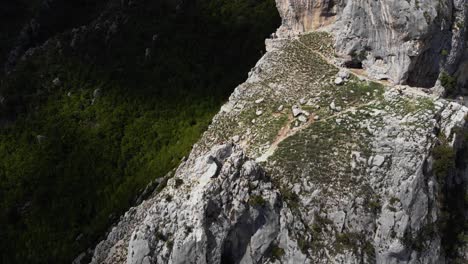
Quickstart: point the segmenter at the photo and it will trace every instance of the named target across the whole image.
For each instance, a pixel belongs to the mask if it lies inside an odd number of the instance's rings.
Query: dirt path
[[[374,104],[377,100],[373,100],[367,103],[357,105],[319,120],[315,120],[313,112],[309,117],[307,122],[298,127],[292,127],[292,125],[296,120],[291,113],[288,117],[288,121],[279,131],[275,139],[266,152],[256,159],[257,162],[264,162],[275,153],[280,143],[302,130],[308,128],[312,124],[316,122],[322,122],[339,116],[349,112],[354,111],[361,107]],[[332,59],[306,45],[298,39],[293,39],[302,46],[320,57],[329,64],[339,69],[345,69],[358,78],[382,84],[386,88],[396,88],[406,94],[414,95],[435,96],[425,93],[423,90],[405,85],[397,85],[393,84],[387,80],[377,80],[369,77],[364,69],[353,69],[338,67]]]
[[[416,95],[421,96],[426,96],[437,97],[439,96],[429,94],[424,92],[424,88],[413,87],[406,85],[394,84],[387,80],[380,80],[370,77],[364,69],[356,69],[341,67],[337,66],[333,60],[320,52],[313,49],[304,44],[300,39],[296,38],[295,41],[308,50],[314,53],[319,56],[328,63],[332,65],[338,69],[345,69],[358,78],[377,83],[382,84],[386,88],[396,88],[406,94]]]
[[[264,152],[261,156],[256,159],[257,162],[267,162],[268,158],[272,156],[278,148],[279,144],[288,138],[307,128],[312,124],[316,122],[323,122],[347,113],[350,112],[355,111],[359,108],[366,106],[375,104],[378,101],[373,100],[364,104],[360,104],[351,107],[343,111],[338,112],[323,119],[315,120],[315,114],[313,113],[308,117],[308,121],[304,124],[298,127],[291,128],[292,123],[297,120],[290,114],[288,117],[288,121],[279,131],[275,139],[266,152]]]

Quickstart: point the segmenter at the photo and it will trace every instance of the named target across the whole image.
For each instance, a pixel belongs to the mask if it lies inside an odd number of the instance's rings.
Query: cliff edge
[[[463,63],[465,27],[458,21],[465,21],[465,6],[458,0],[445,5],[439,1],[278,1],[277,5],[284,23],[274,36],[266,41],[268,51],[252,70],[246,82],[238,86],[203,136],[167,183],[166,187],[126,213],[94,251],[92,263],[418,263],[463,263],[468,260],[465,231],[466,219],[466,124],[468,109],[459,102],[441,98],[435,90],[395,84],[437,85],[429,78],[439,79],[442,72],[455,73],[461,71]],[[458,88],[464,82],[459,77]]]

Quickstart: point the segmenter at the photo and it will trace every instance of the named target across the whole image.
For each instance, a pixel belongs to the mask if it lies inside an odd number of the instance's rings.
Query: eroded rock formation
[[[454,30],[453,21],[465,7],[431,1],[276,1],[284,21],[275,38],[267,40],[268,51],[252,70],[246,82],[238,86],[187,159],[178,169],[166,188],[139,206],[131,209],[94,251],[93,263],[435,263],[451,263],[455,261],[466,261],[466,247],[453,236],[463,235],[463,228],[446,229],[466,221],[463,205],[448,205],[449,201],[462,199],[466,192],[466,120],[468,109],[458,103],[439,98],[429,90],[380,82],[369,77],[389,78],[397,82],[408,82],[423,75],[429,77],[443,69],[456,71],[464,49],[464,27]],[[344,70],[335,55],[336,49],[341,55],[349,55],[348,63],[361,63],[368,72]],[[448,44],[448,55],[439,53]],[[313,30],[330,29],[332,34]]]
[[[430,87],[434,86],[441,71],[445,71],[449,74],[458,74],[461,84],[465,84],[467,78],[461,74],[465,69],[460,65],[466,49],[466,27],[467,9],[465,0],[438,1],[430,0],[421,0],[401,1],[387,0],[383,1],[363,0],[277,0],[277,5],[284,20],[282,27],[278,30],[278,35],[282,36],[307,32],[316,29],[328,28],[336,37],[336,49],[339,56],[344,60],[344,64],[354,67],[364,67],[372,77],[380,79],[389,79],[395,83],[407,83],[414,86]]]

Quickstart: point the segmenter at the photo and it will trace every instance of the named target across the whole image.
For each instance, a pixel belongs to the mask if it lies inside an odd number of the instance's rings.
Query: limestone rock
[[[246,82],[237,87],[188,157],[179,167],[165,189],[126,213],[94,251],[92,263],[322,263],[454,263],[446,251],[444,235],[437,227],[444,214],[442,191],[446,188],[463,189],[468,179],[463,163],[468,162],[462,152],[466,133],[468,108],[456,102],[442,99],[414,87],[396,88],[385,82],[373,82],[373,78],[390,80],[394,82],[430,86],[442,69],[452,73],[459,68],[460,56],[464,53],[465,27],[463,23],[466,7],[461,0],[448,1],[422,0],[417,1],[329,0],[277,0],[277,7],[284,21],[274,37],[267,42],[268,51],[251,71]],[[437,176],[435,170],[438,161],[434,151],[440,144],[454,156],[454,165],[446,175]],[[365,68],[368,76],[364,76],[361,71],[337,69],[342,65]],[[466,246],[455,247],[461,260],[466,262]],[[331,46],[323,29],[333,33],[335,43]],[[334,65],[333,50],[337,51],[343,64]],[[339,87],[332,82],[333,78],[341,78]],[[445,47],[448,51],[445,58],[440,51]],[[176,179],[182,179],[183,185],[175,184]],[[291,107],[291,111],[282,111],[284,107]]]
[[[465,46],[466,36],[467,6],[465,0],[453,0],[441,2],[437,0],[399,1],[381,1],[367,0],[357,1],[349,0],[345,1],[331,0],[276,0],[279,12],[284,21],[277,33],[279,37],[288,37],[318,29],[326,29],[334,34],[336,51],[346,65],[353,67],[363,67],[371,77],[382,79],[388,79],[395,83],[406,83],[416,86],[430,87],[434,86],[440,72],[444,71],[459,76],[459,82],[464,86],[468,79],[465,75],[467,69],[465,59],[468,53]]]
[[[344,82],[343,78],[339,77],[336,77],[334,81],[334,82],[336,85],[340,85],[344,83]]]
[[[263,170],[254,162],[248,159],[238,146],[227,144],[214,147],[207,155],[196,157],[192,156],[178,170],[175,177],[182,178],[184,183],[176,188],[171,179],[166,189],[144,204],[134,209],[132,214],[126,214],[119,224],[111,232],[106,240],[100,243],[95,251],[92,263],[124,263],[124,258],[129,264],[152,263],[186,263],[192,261],[196,263],[221,263],[233,260],[241,260],[246,263],[253,263],[272,258],[272,248],[283,247],[284,253],[301,258],[298,247],[294,241],[284,241],[280,238],[287,236],[287,226],[281,224],[288,221],[283,215],[288,214],[288,209],[284,207],[280,193],[275,189]],[[217,163],[219,173],[214,178],[213,169]],[[122,245],[122,241],[128,244],[128,248],[117,249]],[[130,220],[136,217],[140,220],[136,223]]]
[[[308,121],[308,118],[304,115],[300,115],[298,118],[298,120],[304,123]]]
[[[92,263],[223,263],[231,261],[237,263],[364,263],[451,263],[445,257],[442,234],[433,229],[430,236],[423,235],[442,217],[439,204],[441,184],[433,172],[434,157],[430,154],[441,138],[447,138],[447,148],[461,149],[462,133],[468,108],[457,103],[444,100],[409,87],[401,91],[372,82],[355,80],[345,83],[338,87],[328,82],[316,82],[337,75],[339,71],[322,58],[291,40],[279,50],[267,53],[257,64],[264,70],[256,72],[233,92],[227,104],[229,111],[220,111],[187,160],[182,163],[164,189],[128,212],[95,249]],[[258,105],[250,102],[260,96],[273,105],[293,105],[292,110],[257,116],[254,124],[247,121]],[[314,122],[301,122],[306,116],[303,109],[293,103],[299,102],[305,93],[311,102],[330,107],[331,111],[314,107],[310,115]],[[214,142],[231,142],[236,135],[242,135],[242,143],[218,145]],[[281,78],[272,79],[279,72],[289,72]],[[465,175],[462,168],[456,168],[455,175]],[[175,179],[182,179],[183,185],[175,185]],[[265,86],[266,80],[270,81],[271,90]]]
[[[292,107],[292,112],[294,117],[295,117],[299,116],[302,112],[301,108],[299,106],[295,105]]]

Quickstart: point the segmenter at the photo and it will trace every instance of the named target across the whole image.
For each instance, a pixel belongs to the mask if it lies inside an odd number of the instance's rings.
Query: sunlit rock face
[[[326,62],[332,59],[332,37],[322,32],[315,32],[293,39],[282,40],[257,63],[246,82],[238,86],[186,160],[180,166],[165,188],[137,207],[131,209],[95,249],[93,263],[387,263],[447,263],[442,240],[444,235],[437,225],[442,218],[441,195],[445,187],[434,171],[434,147],[444,144],[444,149],[458,151],[463,147],[463,134],[468,108],[424,93],[416,88],[399,88],[368,81],[362,76],[357,76]],[[467,179],[462,169],[453,168],[454,181],[463,182]]]
[[[464,7],[459,2],[447,4],[431,1],[279,1],[277,5],[284,22],[274,37],[266,41],[268,51],[250,72],[247,81],[237,87],[185,161],[180,166],[165,188],[137,207],[131,209],[94,251],[93,263],[387,263],[391,264],[440,263],[466,262],[467,249],[450,237],[445,226],[464,221],[463,208],[447,206],[447,202],[465,196],[467,179],[466,162],[467,107],[432,94],[430,90],[395,84],[377,79],[388,79],[396,83],[408,83],[431,86],[442,70],[457,72],[464,48],[464,25],[454,26],[454,21],[464,18]],[[362,67],[367,71],[347,68]]]
[[[284,23],[277,33],[282,36],[292,35],[318,29],[330,29],[336,37],[336,50],[339,56],[343,59],[343,63],[351,67],[362,67],[366,69],[370,76],[381,79],[388,79],[395,83],[407,83],[414,86],[433,87],[441,71],[444,70],[453,75],[458,69],[465,50],[466,28],[466,4],[464,0],[443,1],[433,0],[413,0],[409,1],[387,0],[381,1],[363,0],[277,0],[277,5]],[[463,82],[466,77],[462,77],[460,81]]]
[[[320,0],[316,1],[312,0],[292,0],[286,1],[278,0],[276,5],[283,20],[282,26],[278,31],[278,35],[285,36],[311,31],[329,25],[335,21],[336,12],[335,3],[337,1],[331,0]]]

